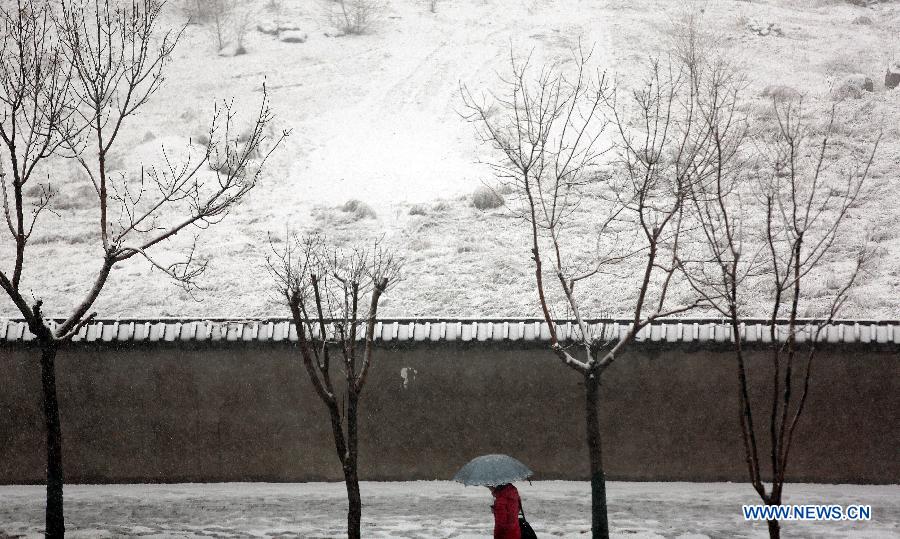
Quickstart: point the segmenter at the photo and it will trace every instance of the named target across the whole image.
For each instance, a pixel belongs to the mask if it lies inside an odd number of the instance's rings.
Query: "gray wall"
[[[67,482],[296,481],[341,479],[327,417],[290,346],[275,344],[268,346],[193,347],[78,347],[61,352],[58,367]],[[468,459],[487,452],[510,453],[530,465],[540,479],[585,479],[587,470],[580,377],[559,364],[543,347],[481,344],[425,345],[380,351],[363,398],[361,477],[368,480],[447,479]],[[727,351],[710,349],[665,349],[646,347],[621,359],[606,372],[602,408],[605,459],[609,478],[627,480],[745,481],[746,473],[737,420],[735,363]],[[898,396],[900,357],[896,351],[859,347],[820,351],[806,412],[797,433],[788,474],[793,481],[900,483]],[[37,354],[35,350],[0,346],[0,483],[38,483],[43,481],[43,434]],[[753,388],[769,384],[767,357],[755,352],[749,361]],[[405,388],[399,371],[405,367],[418,371]],[[768,396],[757,390],[754,395],[760,404]]]

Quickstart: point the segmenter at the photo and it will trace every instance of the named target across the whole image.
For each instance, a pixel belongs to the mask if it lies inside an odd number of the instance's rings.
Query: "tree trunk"
[[[596,539],[609,539],[605,482],[602,459],[602,444],[599,421],[599,374],[593,373],[585,376],[586,400],[586,430],[590,464],[591,486],[592,537]]]
[[[767,521],[768,530],[770,539],[780,539],[780,522],[774,519]],[[767,500],[766,499],[767,504],[773,506],[782,504],[782,497],[779,484],[775,483],[773,486],[773,492],[771,497]]]
[[[356,462],[348,463],[347,469],[345,469],[345,480],[348,496],[348,515],[347,519],[349,539],[361,539],[361,500]]]
[[[53,344],[42,347],[41,358],[42,401],[46,428],[47,474],[47,493],[45,523],[46,538],[64,538],[65,532],[63,505],[63,483],[62,444],[59,411],[56,386],[55,360],[57,349]]]
[[[348,452],[344,467],[345,481],[348,494],[348,539],[361,539],[361,499],[359,487],[358,470],[358,394],[351,389],[348,396],[347,423],[347,442]]]

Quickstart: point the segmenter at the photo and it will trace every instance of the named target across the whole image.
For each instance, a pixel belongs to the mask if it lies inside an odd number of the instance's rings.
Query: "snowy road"
[[[343,484],[327,483],[285,484],[261,483],[66,486],[67,527],[70,537],[290,537],[321,538],[341,536],[345,509]],[[610,483],[608,487],[613,536],[632,538],[766,537],[763,525],[744,523],[739,512],[742,503],[758,503],[748,485],[714,483]],[[481,538],[490,536],[490,496],[487,489],[462,486],[448,482],[368,483],[362,483],[364,537],[440,538]],[[856,523],[784,523],[785,534],[794,537],[844,537],[875,538],[900,536],[900,486],[812,485],[788,485],[787,503],[871,504],[873,521]],[[541,537],[585,537],[588,530],[588,484],[579,482],[543,481],[519,485],[529,518]],[[0,486],[0,538],[11,536],[39,537],[43,515],[43,486]]]

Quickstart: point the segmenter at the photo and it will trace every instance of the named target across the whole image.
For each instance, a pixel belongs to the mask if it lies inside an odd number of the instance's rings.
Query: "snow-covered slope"
[[[231,98],[248,113],[258,104],[265,80],[280,127],[294,131],[269,164],[260,187],[221,224],[201,233],[200,255],[212,262],[196,301],[140,260],[119,267],[96,305],[101,316],[252,316],[285,314],[269,295],[270,283],[263,268],[271,234],[280,239],[287,224],[302,230],[320,229],[339,242],[384,235],[407,258],[404,281],[385,298],[384,315],[524,316],[537,314],[525,231],[504,209],[480,212],[465,197],[492,176],[480,162],[489,156],[460,115],[460,82],[476,91],[492,89],[508,62],[510,48],[524,55],[533,50],[534,62],[565,58],[578,43],[595,48],[594,62],[620,80],[635,81],[647,57],[665,51],[672,25],[687,7],[684,2],[657,0],[444,0],[432,14],[424,1],[391,0],[377,24],[366,35],[334,37],[317,2],[284,2],[278,22],[303,29],[309,36],[305,43],[286,43],[256,30],[256,24],[270,22],[277,17],[259,0],[253,6],[244,56],[219,57],[209,27],[189,25],[169,67],[166,84],[127,132],[120,145],[122,171],[136,174],[142,164],[159,163],[162,142],[170,149],[186,143],[206,122],[216,99]],[[900,90],[886,91],[881,82],[886,64],[899,54],[900,4],[886,3],[867,9],[836,1],[722,1],[703,3],[705,28],[718,36],[717,44],[730,50],[750,82],[749,94],[762,106],[764,87],[783,83],[807,93],[812,104],[831,104],[831,89],[852,73],[863,72],[876,80],[876,91],[846,105],[855,116],[844,124],[871,133],[882,125],[886,138],[873,171],[873,181],[896,193],[900,155]],[[80,205],[45,217],[34,237],[24,288],[43,298],[47,315],[64,314],[81,298],[99,264],[93,211]],[[882,197],[869,210],[858,228],[875,227],[885,251],[881,267],[869,276],[842,314],[846,317],[896,318],[900,312],[900,241],[895,223],[899,209],[894,197]],[[618,300],[630,295],[627,283],[608,281],[595,284],[586,307],[594,314],[617,314]],[[356,221],[336,208],[348,199],[360,199],[373,207],[378,218]],[[784,35],[760,35],[750,29],[776,22]],[[9,263],[10,240],[0,235],[0,263]],[[6,297],[0,298],[1,315],[16,315]],[[424,202],[424,215],[409,215],[411,204]],[[176,25],[182,14],[171,8],[165,20]],[[61,165],[48,174],[72,174],[73,168]],[[873,25],[853,24],[861,14],[871,18]],[[64,188],[66,196],[78,196],[76,189]],[[843,252],[853,249],[851,237]],[[846,140],[849,149],[860,141]]]

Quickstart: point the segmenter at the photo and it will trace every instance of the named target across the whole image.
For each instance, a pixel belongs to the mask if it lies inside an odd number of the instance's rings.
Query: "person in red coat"
[[[494,487],[489,487],[494,498],[494,503],[491,507],[494,515],[494,539],[521,539],[521,531],[519,526],[518,517],[520,506],[520,498],[517,490],[512,484],[505,484]]]

